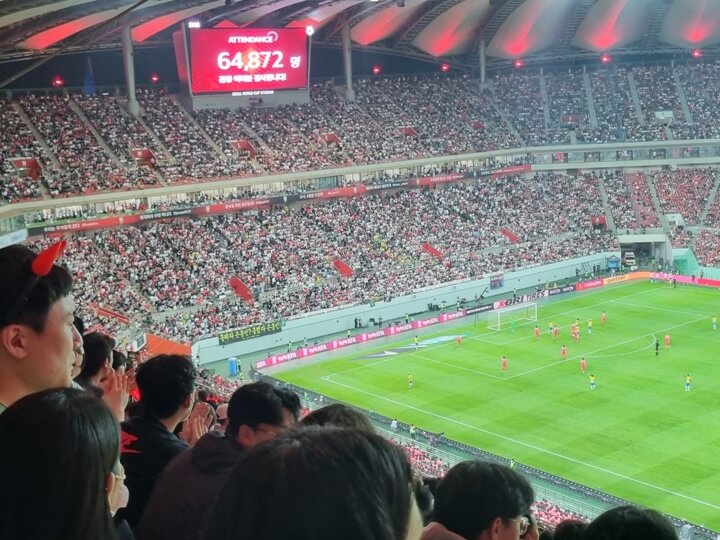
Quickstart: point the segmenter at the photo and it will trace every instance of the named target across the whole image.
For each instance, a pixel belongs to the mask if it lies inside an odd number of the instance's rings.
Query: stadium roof
[[[449,58],[469,66],[477,65],[479,42],[485,40],[489,59],[503,61],[519,58],[549,58],[596,55],[600,52],[615,51],[628,53],[673,52],[717,46],[720,42],[720,0],[262,0],[1,0],[0,5],[0,58],[11,59],[64,50],[110,48],[119,46],[119,29],[131,24],[133,38],[137,44],[169,44],[169,34],[184,19],[199,18],[205,26],[315,26],[314,44],[340,44],[342,26],[350,24],[352,40],[356,45],[427,59]]]

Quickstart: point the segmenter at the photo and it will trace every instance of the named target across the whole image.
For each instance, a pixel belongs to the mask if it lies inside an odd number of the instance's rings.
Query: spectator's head
[[[677,540],[677,533],[672,523],[665,517],[655,510],[639,508],[631,506],[621,506],[604,512],[588,525],[582,540]]]
[[[523,532],[534,496],[532,488],[525,478],[510,468],[502,465],[475,460],[470,460],[458,464],[451,468],[439,484],[435,495],[434,520],[440,523],[449,530],[469,540],[476,540],[484,533],[490,538],[506,540],[518,540]]]
[[[553,540],[582,540],[587,524],[581,521],[573,519],[566,519],[558,524],[553,535]]]
[[[17,245],[0,249],[0,347],[0,402],[7,406],[28,394],[51,388],[66,387],[71,383],[72,366],[75,361],[75,351],[82,348],[82,338],[73,325],[75,305],[72,293],[72,279],[67,269],[53,264],[46,275],[38,278],[32,268],[37,254],[26,247]]]
[[[312,538],[316,540],[418,540],[421,529],[420,515],[412,493],[412,475],[408,459],[402,450],[376,434],[350,429],[309,427],[301,430],[293,430],[246,452],[221,492],[206,537],[218,540],[233,540],[240,537],[256,540],[285,540],[289,538]]]
[[[242,386],[234,392],[229,402],[227,411],[228,419],[226,434],[236,440],[241,446],[248,448],[275,437],[284,431],[294,426],[299,416],[300,410],[300,401],[296,394],[286,389],[276,387],[265,382],[257,382]]]
[[[227,427],[228,419],[228,409],[229,405],[227,403],[223,403],[218,406],[216,410],[217,422],[215,426],[215,430],[225,432]]]
[[[131,370],[133,365],[131,360],[129,359],[127,355],[117,350],[113,350],[112,359],[112,369],[119,373],[125,373]]]
[[[191,361],[187,356],[177,355],[158,355],[141,364],[136,371],[136,381],[140,394],[144,412],[159,419],[171,419],[181,421],[187,418],[194,404],[196,371]]]
[[[113,363],[113,350],[115,346],[115,340],[111,337],[105,334],[98,332],[93,332],[83,336],[83,347],[85,355],[85,360],[77,382],[83,385],[93,385],[97,386],[101,381],[109,376]]]
[[[17,401],[0,416],[0,475],[3,485],[0,495],[0,538],[7,540],[108,540],[114,538],[111,512],[118,510],[122,483],[122,474],[119,465],[119,428],[107,406],[91,394],[80,390],[64,388],[47,390],[24,397]]]
[[[346,405],[337,403],[325,406],[314,411],[303,418],[300,423],[303,426],[328,426],[358,429],[364,431],[371,432],[375,431],[368,418],[360,412]]]

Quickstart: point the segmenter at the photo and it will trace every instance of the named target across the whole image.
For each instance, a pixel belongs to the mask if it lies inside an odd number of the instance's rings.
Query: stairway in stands
[[[551,123],[549,105],[549,101],[547,89],[547,83],[545,78],[542,73],[539,77],[540,88],[541,96],[543,104],[543,112],[545,124],[545,128],[547,129],[550,127]]]
[[[227,157],[221,148],[200,125],[190,112],[185,107],[178,98],[178,96],[172,95],[170,98],[183,114],[187,120],[201,135],[207,143],[223,161],[227,160]]]
[[[68,99],[67,102],[70,109],[79,117],[81,121],[97,141],[100,146],[111,159],[116,166],[121,169],[124,168],[120,161],[119,157],[115,154],[100,134],[92,123],[87,117],[78,104],[72,99]]]
[[[637,118],[641,126],[645,126],[647,122],[644,114],[642,108],[639,96],[635,79],[632,71],[628,70],[629,87]]]
[[[645,175],[647,185],[651,196],[656,213],[664,231],[667,233],[670,232],[670,226],[666,216],[664,212],[656,189],[654,183],[650,174]]]
[[[717,174],[713,185],[710,191],[704,208],[702,212],[699,217],[698,222],[700,225],[704,224],[708,214],[713,205],[715,199],[717,195],[718,190],[720,187],[720,174]]]
[[[693,124],[693,120],[691,112],[688,105],[686,93],[685,92],[678,73],[674,68],[673,70],[673,75],[674,81],[679,98],[685,122],[688,124]]]
[[[596,110],[594,105],[594,101],[592,89],[592,86],[589,75],[586,71],[583,75],[583,79],[588,110],[589,110],[589,115],[590,123],[591,127],[596,128],[598,127],[598,123]]]
[[[607,227],[610,232],[616,233],[616,227],[613,215],[610,209],[607,193],[602,175],[598,175],[598,187],[601,197],[603,208],[604,214],[606,218]]]
[[[485,94],[488,98],[488,101],[494,109],[497,114],[502,120],[505,125],[508,129],[524,147],[528,144],[526,142],[514,125],[503,111],[502,108],[497,105],[492,87],[490,87],[490,91],[485,90]]]

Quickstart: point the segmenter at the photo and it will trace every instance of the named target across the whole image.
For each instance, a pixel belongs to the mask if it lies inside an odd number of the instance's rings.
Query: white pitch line
[[[668,312],[676,314],[681,314],[693,316],[699,316],[703,314],[695,312],[679,311],[672,309],[653,306],[648,306],[640,305],[616,300],[610,301],[616,304],[625,306],[632,307],[640,308],[644,310],[651,310]],[[704,318],[710,318],[708,315]]]
[[[528,443],[448,417],[437,414],[402,402],[349,385],[332,380],[331,383],[365,394],[371,397],[389,402],[436,418],[469,429],[537,451],[579,465],[596,470],[608,475],[639,484],[652,489],[691,501],[720,511],[720,506],[659,486],[605,468]]]
[[[420,359],[426,361],[464,371],[497,379],[503,379],[503,377],[491,374],[457,365],[450,364],[442,361],[436,360],[414,353],[410,353],[409,355]]]
[[[331,374],[326,376],[327,377],[339,375],[356,371],[362,369],[382,364],[392,359],[396,356],[400,356],[399,355],[389,355],[381,360],[374,362],[369,363],[365,363],[359,366],[345,370],[337,372]]]
[[[530,370],[505,378],[505,380],[509,380],[542,370],[583,357],[589,357],[599,352],[632,342],[652,334],[646,334],[641,336],[640,336],[604,347],[588,353],[581,354],[556,362]],[[702,317],[694,320],[662,329],[657,330],[656,333],[661,333],[688,325],[706,319],[706,317]]]

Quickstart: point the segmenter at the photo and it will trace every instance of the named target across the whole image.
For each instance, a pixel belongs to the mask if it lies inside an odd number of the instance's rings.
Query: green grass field
[[[572,294],[545,301],[537,308],[542,339],[534,341],[531,322],[518,323],[515,330],[489,331],[485,319],[429,328],[419,339],[450,339],[395,355],[368,360],[367,354],[412,344],[413,333],[404,334],[401,341],[374,342],[347,351],[346,355],[275,373],[283,380],[421,427],[552,473],[717,530],[720,524],[720,330],[712,331],[711,316],[720,312],[720,292],[712,289],[641,282]],[[582,321],[580,342],[574,344],[568,327],[576,317]],[[557,342],[546,332],[550,319],[562,328]],[[509,358],[509,369],[504,375],[499,367],[502,354]],[[666,350],[661,343],[666,332],[672,335],[672,349]],[[691,392],[683,391],[686,372],[693,377]],[[581,355],[588,359],[588,373],[583,374],[578,363]],[[661,340],[660,356],[655,357],[653,334]],[[597,389],[590,392],[589,373],[596,375]],[[568,359],[560,360],[560,345],[568,346]],[[588,336],[586,320],[593,319],[593,334]],[[452,339],[457,333],[464,336],[461,347]],[[601,310],[607,311],[608,323],[601,325]],[[408,372],[414,376],[414,388],[408,389]]]

